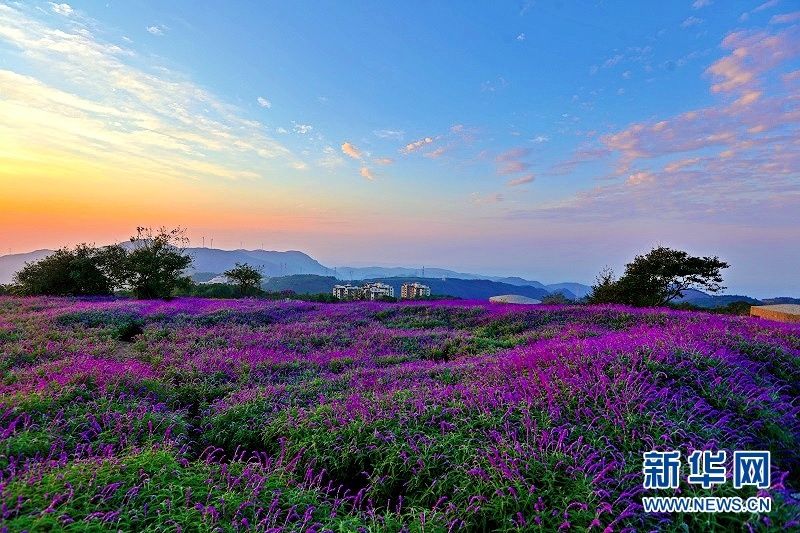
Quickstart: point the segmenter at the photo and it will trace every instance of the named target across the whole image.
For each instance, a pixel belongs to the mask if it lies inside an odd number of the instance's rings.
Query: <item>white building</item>
[[[353,300],[362,298],[363,293],[362,288],[348,284],[344,285],[335,285],[332,290],[332,294],[337,298],[343,300]]]
[[[378,300],[383,297],[394,297],[394,290],[392,286],[384,283],[375,282],[373,283],[368,283],[362,286],[363,298],[369,300]]]
[[[413,283],[404,283],[401,287],[401,298],[406,299],[413,299],[431,296],[431,290],[429,286],[416,282]]]

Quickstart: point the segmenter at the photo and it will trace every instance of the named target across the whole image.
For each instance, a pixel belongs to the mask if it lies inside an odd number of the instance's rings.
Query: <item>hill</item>
[[[187,251],[193,259],[192,272],[221,273],[238,263],[247,263],[261,269],[265,276],[277,276],[297,274],[308,274],[327,275],[331,274],[332,270],[324,266],[303,252],[291,251],[245,250],[225,250],[206,248],[188,248]]]
[[[323,276],[308,274],[298,274],[287,276],[273,277],[266,280],[262,283],[262,288],[269,292],[280,292],[286,290],[291,290],[298,294],[308,294],[331,293],[332,287],[341,282],[332,276]]]
[[[487,280],[481,280],[450,278],[424,278],[411,276],[409,277],[387,277],[371,278],[346,282],[358,285],[369,282],[379,282],[391,285],[394,289],[395,295],[399,297],[402,284],[409,282],[418,282],[430,286],[433,295],[446,295],[464,299],[470,299],[483,300],[493,296],[505,294],[517,294],[536,299],[540,299],[550,294],[547,290],[529,286],[518,286]],[[291,290],[299,294],[306,294],[329,293],[335,284],[346,283],[331,276],[307,275],[293,275],[268,278],[261,286],[269,292],[278,292],[284,290]]]
[[[698,307],[713,308],[724,307],[733,302],[743,301],[754,305],[758,305],[762,303],[760,300],[743,295],[712,295],[698,290],[690,289],[683,292],[682,297],[674,299],[671,303],[677,304],[684,303],[689,303]]]
[[[579,299],[588,296],[592,291],[591,286],[579,283],[571,282],[564,282],[562,283],[550,284],[543,287],[551,292],[560,292],[566,296],[569,297],[564,291],[571,293],[574,297]]]
[[[20,270],[29,262],[36,262],[53,253],[53,250],[43,249],[30,252],[0,256],[0,284],[11,283],[16,272]]]
[[[264,276],[279,276],[299,274],[331,275],[333,271],[301,251],[279,251],[257,250],[226,250],[197,247],[190,247],[185,250],[193,258],[193,264],[188,273],[192,275],[197,274],[196,281],[206,281],[231,268],[237,263],[246,263],[261,268]],[[53,253],[53,250],[44,249],[26,253],[0,256],[0,283],[11,283],[14,273],[24,267],[26,262],[35,262]]]
[[[4,531],[390,531],[558,531],[569,514],[569,531],[743,531],[750,526],[764,532],[796,531],[800,430],[800,347],[794,342],[800,326],[766,320],[619,306],[515,306],[466,301],[324,304],[253,299],[221,300],[190,298],[145,302],[128,299],[0,298],[0,349],[9,356],[3,358],[1,471]],[[642,510],[642,457],[666,437],[728,450],[770,450],[770,465],[781,483],[757,493],[773,499],[769,525],[754,513],[728,513],[719,521],[699,512],[673,516],[678,525]],[[664,496],[705,494],[700,488],[660,489]],[[756,494],[756,487],[742,487],[741,496]],[[725,481],[720,494],[734,494]]]
[[[487,300],[492,296],[507,294],[517,294],[540,300],[549,294],[548,290],[530,286],[519,286],[483,279],[437,278],[405,277],[393,277],[389,278],[375,278],[364,280],[364,282],[381,282],[389,284],[394,288],[395,294],[399,296],[402,283],[409,283],[418,282],[429,286],[433,295],[447,295],[465,299]]]
[[[776,297],[774,298],[762,299],[763,303],[768,305],[789,304],[800,304],[800,298],[784,297]]]

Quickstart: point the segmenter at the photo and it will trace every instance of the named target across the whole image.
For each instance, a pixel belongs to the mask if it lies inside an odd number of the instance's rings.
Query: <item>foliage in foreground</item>
[[[0,306],[0,527],[10,531],[70,530],[93,531],[418,531],[687,530],[782,530],[798,528],[800,513],[795,495],[800,487],[800,328],[743,318],[663,309],[644,310],[615,306],[552,306],[520,307],[471,302],[448,302],[323,304],[293,301],[176,299],[171,302],[1,297]],[[641,453],[654,448],[690,451],[705,448],[772,450],[773,510],[768,516],[724,514],[644,515],[642,509]],[[754,495],[754,491],[734,491],[729,484],[708,492],[682,482],[681,495]]]

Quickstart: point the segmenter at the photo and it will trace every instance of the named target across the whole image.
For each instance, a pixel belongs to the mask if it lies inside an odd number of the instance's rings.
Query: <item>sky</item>
[[[15,253],[84,242],[103,244],[124,240],[139,226],[183,226],[192,244],[305,251],[327,266],[433,266],[496,275],[519,275],[544,282],[591,281],[605,265],[619,272],[632,257],[660,244],[722,258],[731,264],[725,275],[729,293],[800,296],[800,1],[693,0],[655,3],[634,1],[358,2],[75,1],[71,2],[0,2],[0,253]]]

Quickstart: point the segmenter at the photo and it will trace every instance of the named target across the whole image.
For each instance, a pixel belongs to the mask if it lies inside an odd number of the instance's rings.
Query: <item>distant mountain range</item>
[[[233,250],[225,250],[206,248],[186,248],[187,253],[193,258],[193,265],[188,273],[207,273],[213,275],[219,274],[232,267],[237,263],[247,263],[256,267],[260,267],[265,276],[280,276],[296,274],[307,274],[332,275],[335,271],[324,266],[303,252],[297,251]],[[13,278],[13,274],[22,268],[26,262],[35,262],[54,252],[45,249],[26,253],[0,256],[0,283],[10,283]]]
[[[298,293],[312,293],[329,292],[334,284],[341,282],[381,281],[392,285],[398,295],[403,282],[418,281],[431,287],[433,294],[443,294],[469,299],[487,299],[493,295],[516,294],[540,300],[549,294],[560,293],[570,299],[581,299],[591,292],[591,286],[574,282],[547,284],[518,277],[489,276],[437,268],[381,267],[377,266],[361,267],[342,266],[333,268],[325,266],[301,251],[229,250],[196,247],[186,249],[194,260],[189,274],[199,283],[220,280],[221,273],[238,263],[246,263],[261,268],[265,277],[264,288],[271,291],[292,290]],[[735,301],[746,301],[753,304],[800,303],[799,298],[783,297],[762,300],[740,295],[711,295],[700,291],[688,290],[680,301],[707,308],[721,307]],[[28,262],[35,262],[51,254],[53,250],[43,249],[25,253],[0,256],[0,283],[11,283],[14,274]]]
[[[341,281],[382,280],[396,285],[397,293],[404,280],[421,280],[431,287],[435,294],[447,294],[464,298],[487,298],[494,295],[511,293],[538,298],[551,293],[561,293],[569,299],[579,299],[590,292],[590,286],[577,283],[563,283],[548,285],[518,277],[500,277],[461,272],[438,268],[430,268],[420,269],[401,267],[327,267],[301,251],[227,250],[207,248],[186,248],[194,260],[189,273],[197,282],[222,281],[221,274],[238,263],[246,263],[261,268],[265,278],[265,289],[270,290],[288,289],[300,293],[328,292],[333,284]],[[27,253],[0,256],[0,283],[11,283],[14,273],[24,267],[25,263],[37,261],[54,252],[46,249]],[[470,281],[476,283],[460,283]]]

